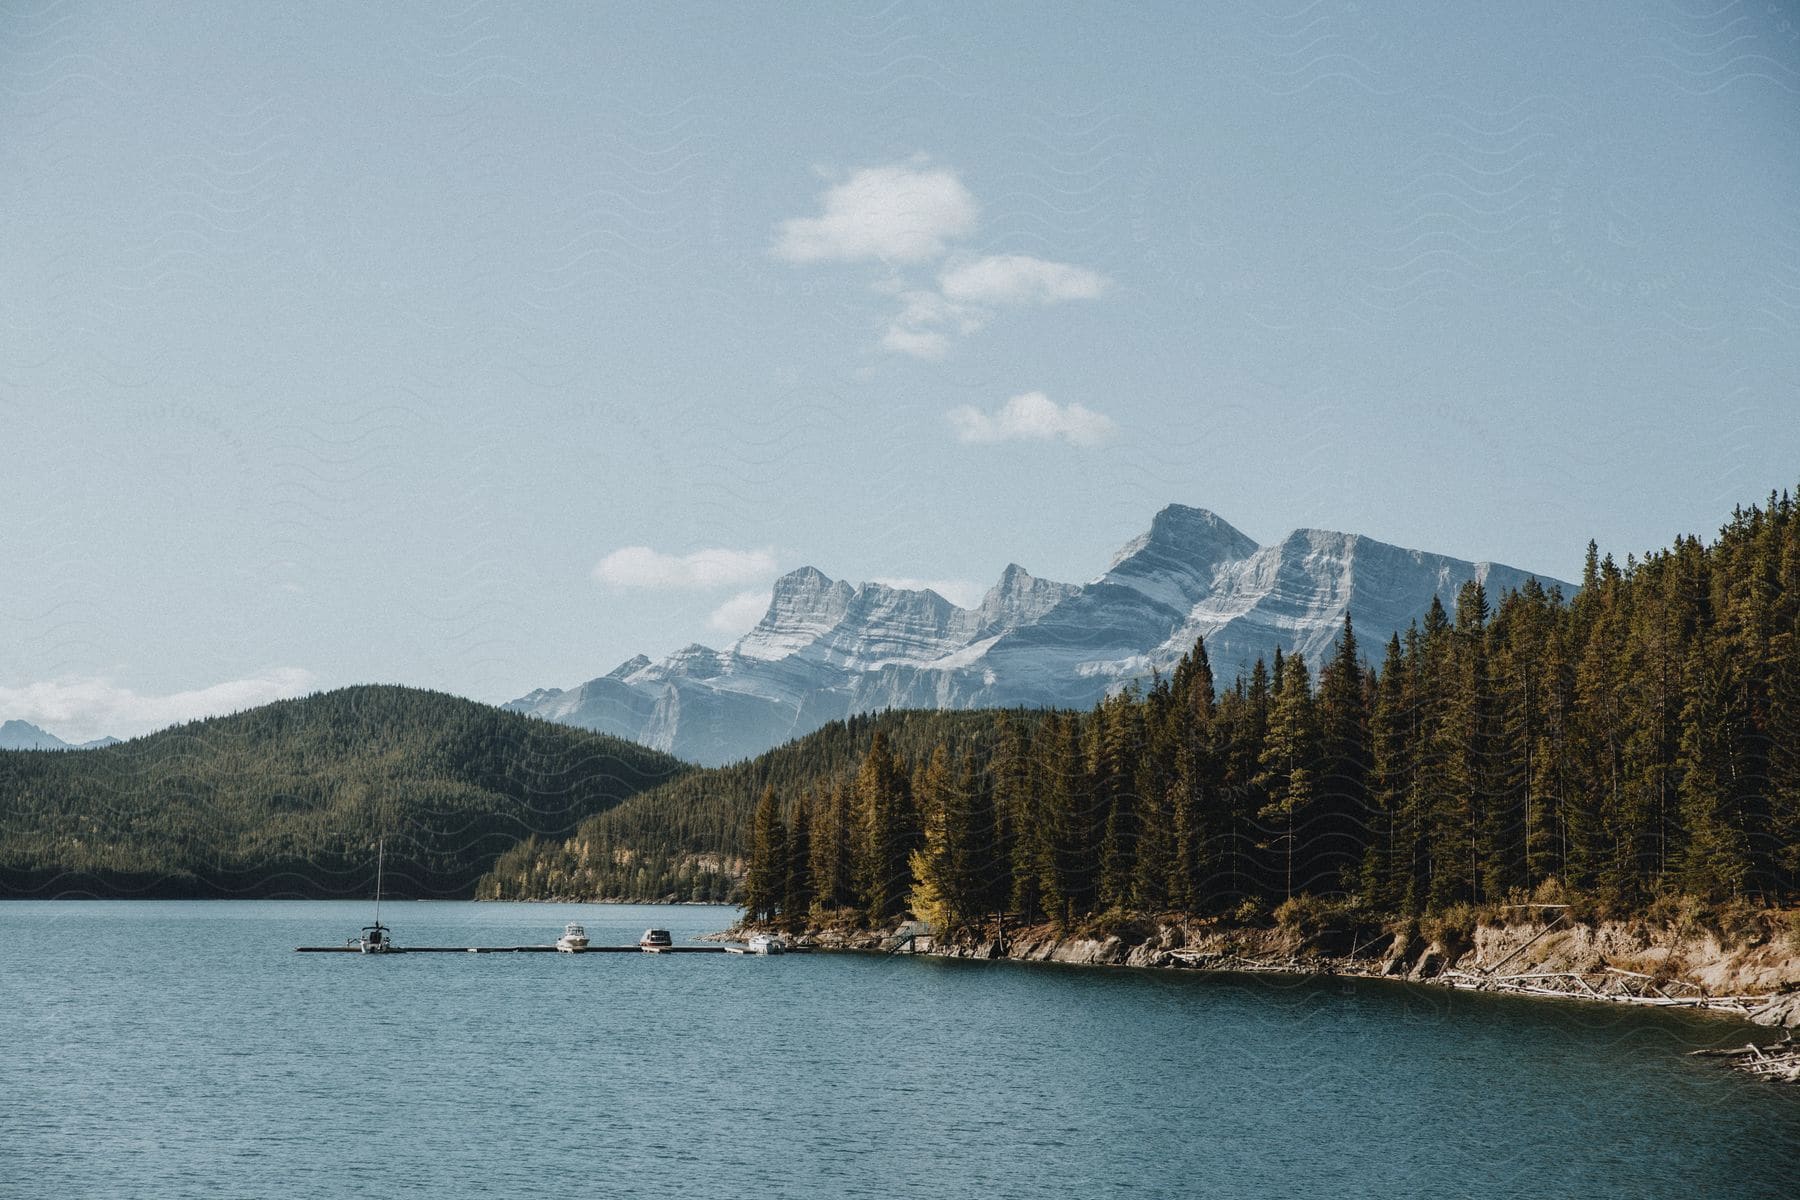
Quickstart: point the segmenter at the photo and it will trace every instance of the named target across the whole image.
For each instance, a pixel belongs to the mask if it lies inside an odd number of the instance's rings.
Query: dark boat
[[[381,896],[384,855],[384,838],[378,844],[378,868],[375,895],[375,923],[362,929],[359,937],[355,941],[359,951],[364,954],[386,953],[392,951],[391,931],[380,922],[379,915]]]

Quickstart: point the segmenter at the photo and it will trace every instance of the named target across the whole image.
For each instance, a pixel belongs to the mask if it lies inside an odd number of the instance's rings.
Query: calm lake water
[[[1746,1026],[1717,1019],[1471,995],[1397,985],[820,955],[783,957],[598,955],[294,955],[296,944],[336,944],[366,921],[367,905],[311,902],[14,902],[0,905],[0,1193],[10,1197],[834,1197],[1371,1196],[1794,1197],[1800,1177],[1800,1095],[1684,1056],[1685,1050],[1746,1041]],[[599,942],[632,942],[647,925],[672,928],[678,942],[729,924],[730,909],[396,902],[383,909],[399,945],[549,942],[573,918]]]

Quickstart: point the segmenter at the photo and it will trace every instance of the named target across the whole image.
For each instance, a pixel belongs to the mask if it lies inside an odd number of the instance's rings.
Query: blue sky
[[[1800,32],[1783,6],[1281,4],[1238,11],[912,7],[190,5],[162,12],[66,2],[0,16],[0,710],[70,737],[136,733],[185,716],[351,681],[401,681],[493,700],[592,677],[633,653],[732,640],[777,572],[809,563],[836,577],[930,580],[967,599],[1014,560],[1047,577],[1085,580],[1171,500],[1210,507],[1259,540],[1314,525],[1570,577],[1590,536],[1621,555],[1715,528],[1733,507],[1800,480]]]

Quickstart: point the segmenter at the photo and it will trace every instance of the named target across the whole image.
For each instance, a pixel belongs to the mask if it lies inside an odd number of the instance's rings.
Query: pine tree
[[[922,844],[908,855],[913,882],[908,903],[914,916],[930,924],[934,933],[947,938],[953,936],[959,924],[955,896],[959,831],[954,827],[959,823],[958,804],[953,796],[946,751],[940,743],[914,779],[913,791],[923,830]]]
[[[1564,618],[1552,629],[1538,678],[1542,709],[1543,732],[1535,759],[1536,777],[1532,794],[1539,799],[1528,834],[1537,871],[1544,877],[1555,877],[1571,887],[1580,888],[1589,876],[1584,870],[1585,830],[1593,826],[1592,805],[1585,801],[1578,762],[1580,717],[1575,682],[1572,621]]]
[[[1133,769],[1132,791],[1135,801],[1138,830],[1131,876],[1123,882],[1121,903],[1142,912],[1160,912],[1168,907],[1176,844],[1172,785],[1181,738],[1172,685],[1158,675],[1144,698],[1139,726],[1142,740]]]
[[[1555,611],[1545,590],[1535,579],[1528,579],[1522,589],[1504,598],[1490,630],[1492,678],[1496,702],[1494,788],[1483,871],[1495,893],[1534,886],[1547,873],[1545,801],[1541,793],[1540,757],[1547,729],[1541,682],[1544,661],[1553,633]]]
[[[850,800],[850,788],[840,779],[821,784],[810,808],[812,818],[809,873],[816,905],[831,910],[852,907],[856,902],[852,849],[854,829]]]
[[[1775,661],[1770,687],[1768,801],[1769,817],[1765,843],[1768,847],[1772,871],[1769,889],[1776,896],[1791,896],[1800,891],[1800,614],[1772,641],[1771,654]],[[1796,569],[1786,584],[1792,595],[1800,599],[1800,570]],[[1790,560],[1800,568],[1800,549],[1790,535]]]
[[[1683,714],[1683,733],[1679,752],[1681,812],[1687,838],[1679,859],[1682,882],[1688,892],[1714,901],[1741,894],[1749,875],[1748,846],[1733,806],[1733,714],[1729,711],[1734,691],[1727,666],[1709,661],[1708,644],[1704,638],[1696,640],[1689,671],[1689,692]]]
[[[1091,818],[1087,810],[1087,788],[1075,717],[1066,715],[1049,718],[1041,730],[1042,753],[1038,760],[1039,772],[1036,788],[1041,800],[1039,819],[1038,893],[1044,911],[1064,929],[1073,925],[1078,914],[1087,911],[1094,868],[1089,830]]]
[[[904,909],[911,882],[910,854],[921,843],[918,822],[912,803],[910,783],[902,764],[890,748],[885,734],[876,732],[854,782],[854,814],[859,835],[856,868],[859,899],[869,922],[880,927],[897,918]]]
[[[786,828],[781,816],[780,803],[773,788],[765,788],[757,806],[754,819],[751,850],[745,884],[745,908],[752,921],[771,921],[780,913],[788,885],[789,859]],[[640,882],[640,894],[650,894],[647,886]]]
[[[1626,752],[1630,730],[1629,695],[1624,676],[1627,621],[1623,603],[1622,574],[1609,554],[1601,560],[1592,598],[1583,593],[1581,609],[1586,639],[1577,668],[1577,696],[1580,709],[1580,763],[1586,767],[1580,784],[1598,819],[1588,829],[1581,857],[1599,892],[1609,903],[1624,904],[1634,894],[1644,816],[1632,783]]]
[[[1214,901],[1223,908],[1244,899],[1261,899],[1273,894],[1270,879],[1281,872],[1270,872],[1262,850],[1269,837],[1259,821],[1266,797],[1261,784],[1261,758],[1268,736],[1271,705],[1271,693],[1268,670],[1260,657],[1254,664],[1247,684],[1241,679],[1220,710],[1224,753],[1225,877]]]
[[[925,773],[925,791],[930,800],[921,799],[921,812],[930,814],[925,821],[925,847],[914,856],[915,874],[937,900],[938,912],[933,925],[948,937],[982,923],[994,891],[994,861],[992,855],[994,822],[992,796],[968,761],[952,765],[940,746]]]
[[[1445,703],[1444,747],[1448,788],[1439,811],[1437,843],[1442,873],[1436,891],[1440,899],[1454,897],[1475,901],[1485,898],[1483,863],[1494,860],[1503,831],[1494,823],[1497,709],[1488,665],[1487,624],[1490,613],[1484,587],[1473,579],[1460,588],[1451,643],[1451,677]]]
[[[1046,912],[1042,891],[1044,877],[1051,870],[1052,852],[1043,797],[1036,784],[1043,776],[1038,764],[1042,744],[1030,742],[1016,721],[1008,720],[1002,725],[994,767],[996,822],[1003,831],[999,851],[1004,853],[1009,875],[1007,902],[1023,921],[1033,922]]]
[[[1409,735],[1416,749],[1402,824],[1408,830],[1412,859],[1407,906],[1412,913],[1445,906],[1459,899],[1462,859],[1456,839],[1455,783],[1452,763],[1457,749],[1456,728],[1450,717],[1455,681],[1453,630],[1443,605],[1434,596],[1421,627],[1416,630],[1408,648],[1414,716]]]
[[[1297,886],[1304,889],[1319,881],[1294,877],[1299,838],[1308,834],[1317,787],[1318,728],[1309,675],[1304,659],[1295,654],[1283,662],[1277,656],[1280,686],[1270,707],[1267,736],[1258,759],[1262,769],[1256,781],[1268,798],[1259,815],[1276,833],[1274,840],[1284,867],[1283,897],[1292,900]]]
[[[1350,889],[1357,886],[1371,814],[1368,786],[1371,752],[1368,708],[1364,674],[1350,613],[1346,611],[1335,654],[1321,674],[1318,699],[1321,742],[1316,814],[1306,850],[1303,877],[1319,880],[1319,887]]]
[[[1096,834],[1099,839],[1099,875],[1095,881],[1099,908],[1122,908],[1131,904],[1141,828],[1136,776],[1145,748],[1142,732],[1143,705],[1128,691],[1109,698],[1097,707],[1090,720],[1094,736],[1088,771]]]
[[[804,794],[796,804],[792,821],[787,834],[787,865],[784,894],[781,907],[783,924],[795,933],[805,928],[813,906],[814,894],[811,871],[811,796]]]
[[[1397,632],[1390,639],[1378,678],[1370,719],[1371,772],[1370,777],[1370,835],[1362,866],[1361,889],[1366,902],[1377,912],[1402,912],[1411,870],[1400,849],[1403,840],[1402,813],[1410,788],[1410,744],[1407,737],[1407,667]]]

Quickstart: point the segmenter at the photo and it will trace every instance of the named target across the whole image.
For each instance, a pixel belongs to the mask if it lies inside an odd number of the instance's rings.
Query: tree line
[[[879,927],[911,911],[951,930],[998,911],[1068,924],[1105,911],[1227,913],[1306,896],[1355,897],[1370,911],[1399,917],[1525,897],[1549,883],[1623,913],[1668,894],[1783,902],[1800,893],[1800,520],[1787,493],[1736,513],[1709,546],[1696,537],[1621,565],[1589,544],[1580,590],[1570,598],[1534,582],[1494,598],[1475,580],[1366,657],[1349,617],[1321,670],[1280,651],[1220,688],[1201,642],[1164,678],[1106,699],[1088,713],[994,714],[982,744],[922,744],[905,756],[877,729],[858,763],[792,788],[765,787],[751,817],[743,899],[752,916],[796,926],[836,914]]]
[[[477,888],[477,895],[489,899],[533,899],[726,901],[740,899],[756,799],[767,788],[784,797],[800,795],[820,781],[855,772],[877,730],[902,757],[919,757],[941,744],[954,753],[986,759],[995,745],[996,712],[899,710],[857,716],[828,723],[819,730],[750,759],[721,767],[687,772],[658,787],[633,796],[586,821],[566,840],[532,838],[503,854]],[[1044,716],[1039,710],[1012,710],[1011,717],[1029,727]]]

